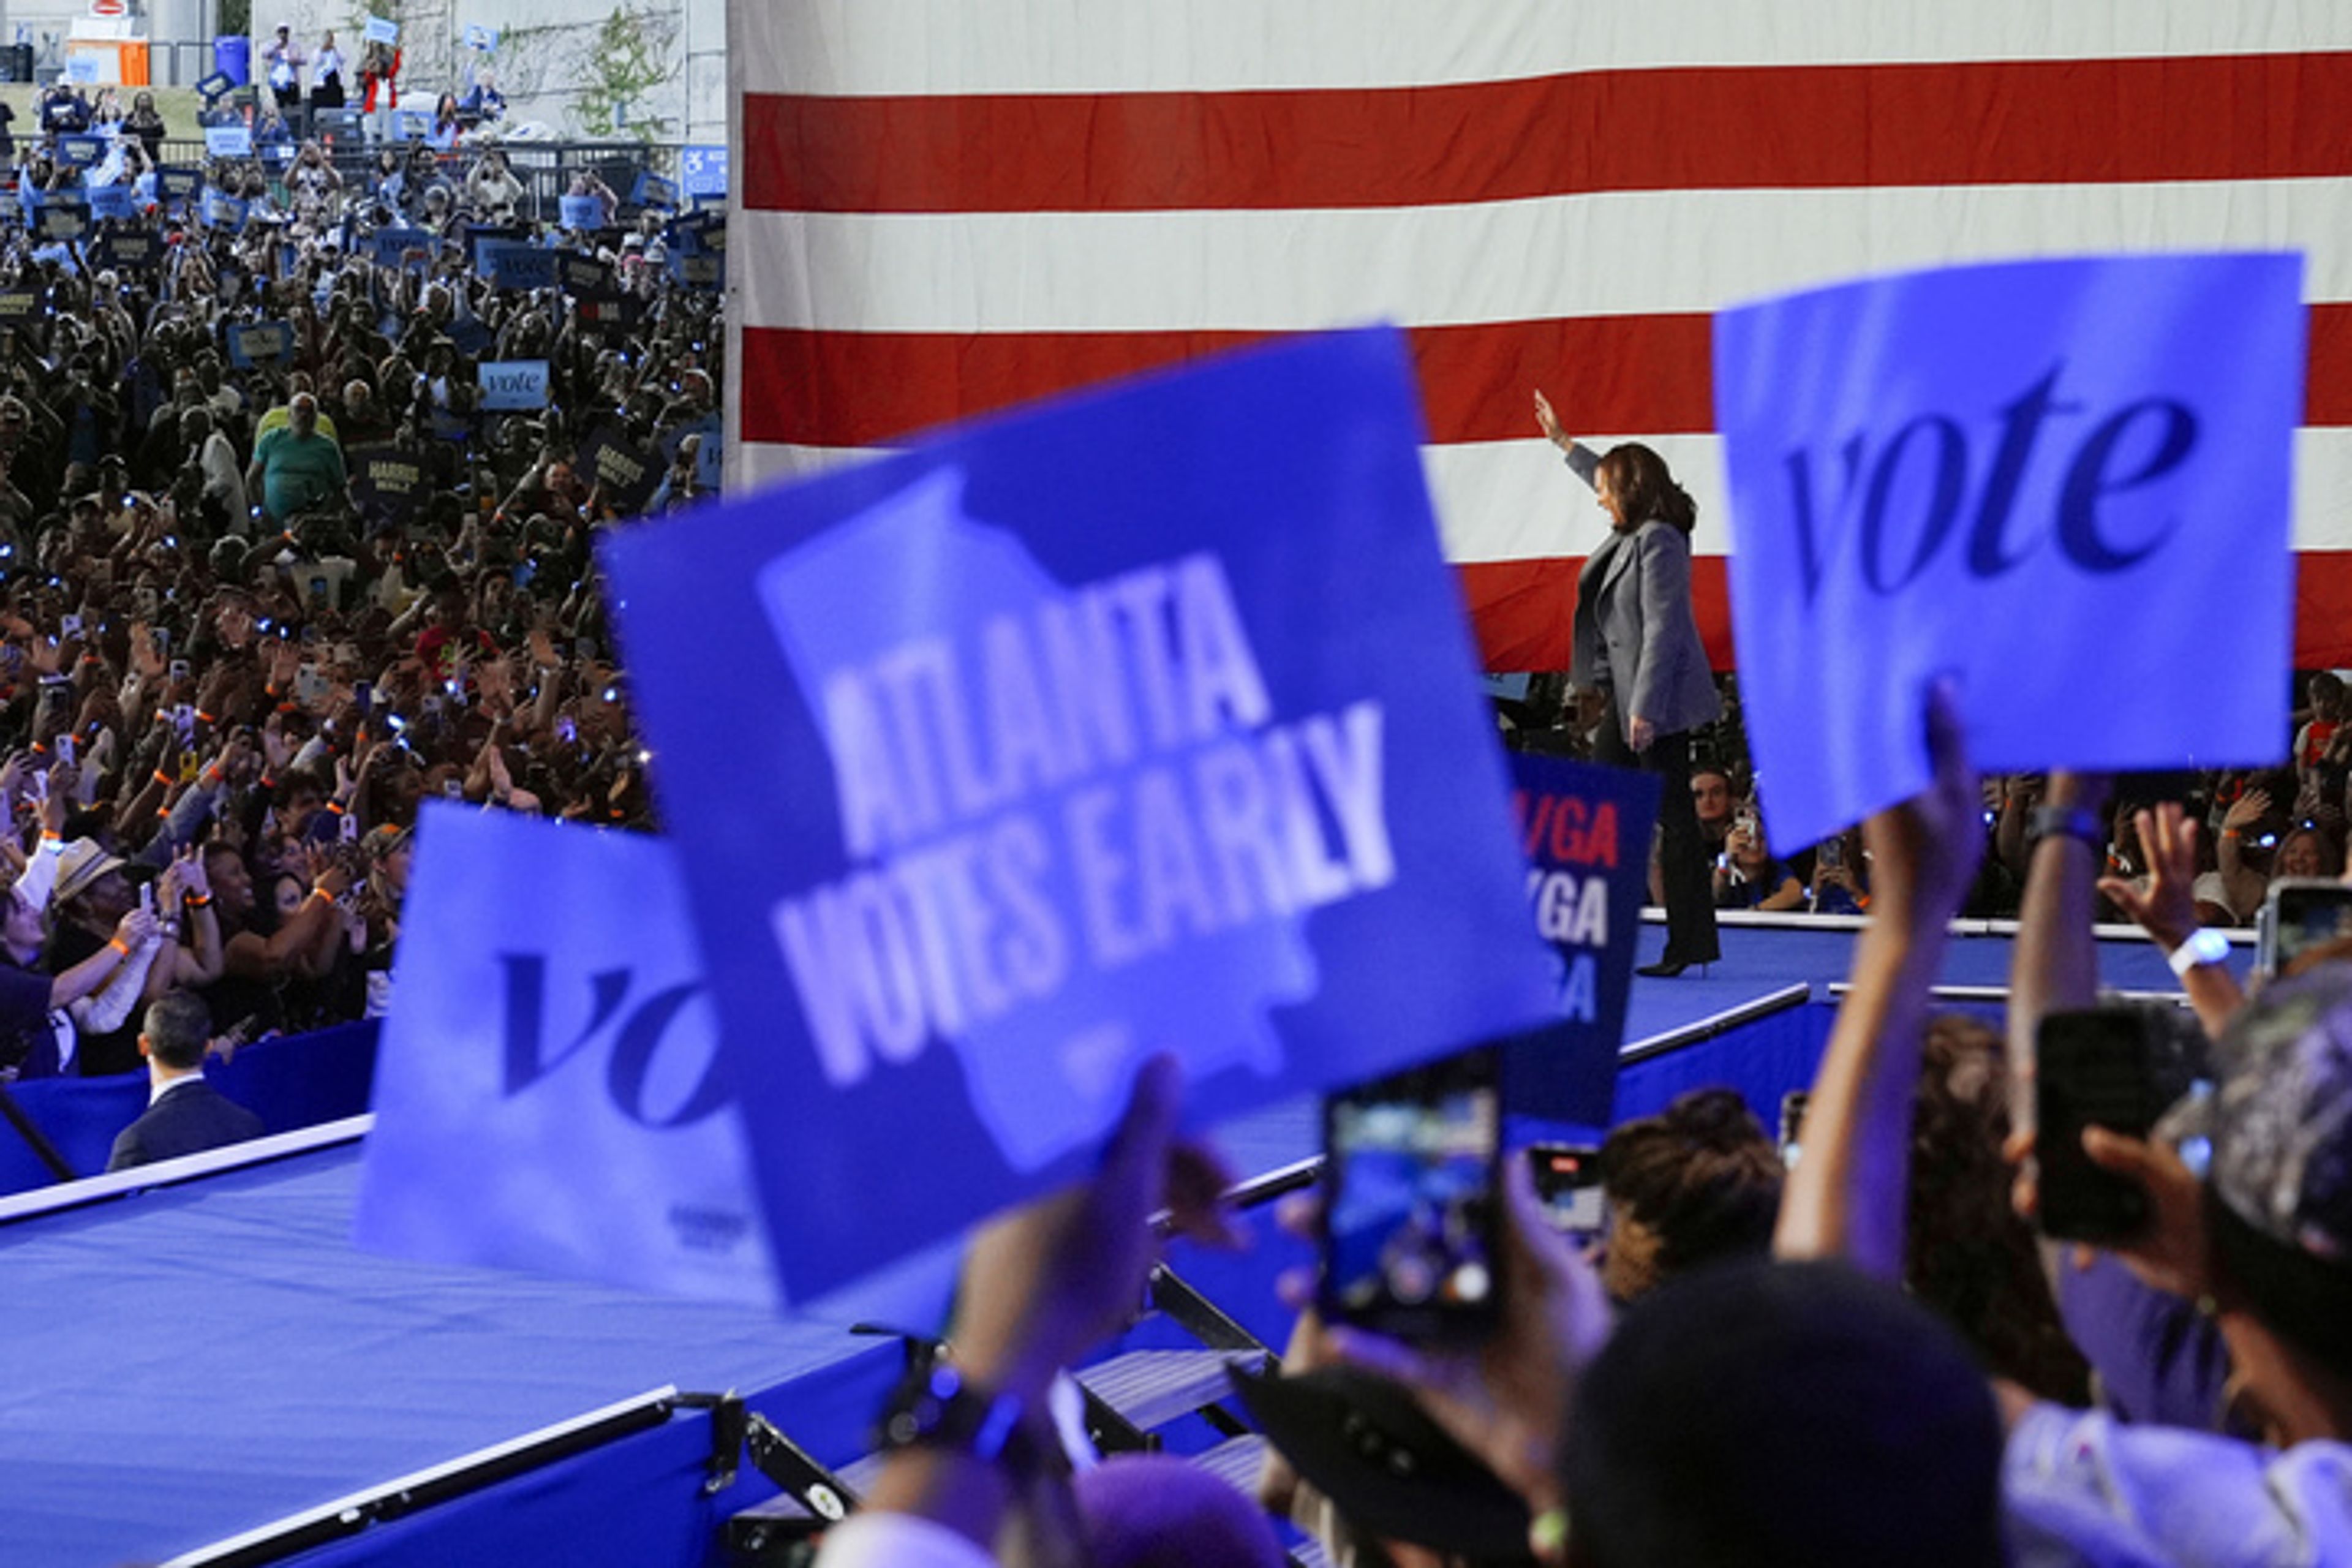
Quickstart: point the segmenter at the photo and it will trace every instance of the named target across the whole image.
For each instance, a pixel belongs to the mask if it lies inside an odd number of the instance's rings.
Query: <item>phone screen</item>
[[[2147,1194],[2137,1184],[2094,1165],[2081,1145],[2084,1130],[2094,1125],[2135,1137],[2146,1137],[2159,1112],[2147,1021],[2127,1009],[2095,1009],[2047,1014],[2038,1030],[2036,1070],[2040,1228],[2052,1237],[2097,1242],[2132,1236],[2147,1223]]]
[[[2306,950],[2352,935],[2352,889],[2332,880],[2295,879],[2273,883],[2258,922],[2257,966],[2263,973],[2277,973]]]
[[[1499,1300],[1496,1181],[1500,1131],[1499,1052],[1483,1047],[1326,1100],[1324,1110],[1328,1192],[1324,1215],[1321,1296],[1325,1315],[1400,1338],[1425,1341],[1475,1337],[1491,1328]]]
[[[1582,1242],[1597,1238],[1605,1228],[1606,1209],[1599,1147],[1561,1143],[1538,1143],[1527,1150],[1535,1190],[1555,1228]]]

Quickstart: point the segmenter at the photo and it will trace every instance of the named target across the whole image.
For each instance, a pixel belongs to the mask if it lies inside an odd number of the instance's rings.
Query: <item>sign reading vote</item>
[[[479,240],[476,245],[477,267],[489,280],[499,287],[519,289],[535,289],[552,286],[555,277],[555,251],[512,240]]]
[[[2063,259],[1973,267],[1874,279],[1717,314],[1714,384],[1729,479],[1730,584],[1749,734],[1780,844],[1805,844],[1919,791],[1930,778],[1922,714],[1931,681],[1953,679],[1974,762],[1988,770],[2143,769],[2275,761],[2284,731],[2293,568],[2290,549],[2291,437],[2302,413],[2305,353],[2300,257],[2273,254]]]
[[[893,457],[752,499],[614,532],[604,549],[713,984],[785,1279],[814,1289],[853,1277],[1086,1168],[1143,1059],[1167,1050],[1185,1061],[1188,1112],[1207,1121],[1542,1023],[1555,1005],[1506,816],[1502,766],[1422,479],[1417,396],[1401,337],[1376,330],[1300,340],[944,434]],[[721,667],[768,701],[736,722],[712,723],[708,672]]]
[[[550,371],[547,360],[482,362],[478,366],[478,383],[481,394],[479,407],[487,411],[544,409],[548,403]]]
[[[1647,883],[1651,834],[1660,793],[1655,774],[1516,752],[1509,757],[1514,822],[1527,863],[1526,886],[1538,932],[1555,954],[1557,1017],[1552,1026],[1507,1042],[1503,1079],[1513,1112],[1604,1128],[1609,1125]]]
[[[435,1260],[506,1265],[688,1294],[770,1304],[779,1298],[739,1109],[727,1089],[701,964],[669,846],[652,837],[593,832],[501,813],[471,812],[431,802],[423,812],[408,900],[413,929],[403,940],[375,1075],[372,1131],[361,1178],[354,1234],[363,1246]]]

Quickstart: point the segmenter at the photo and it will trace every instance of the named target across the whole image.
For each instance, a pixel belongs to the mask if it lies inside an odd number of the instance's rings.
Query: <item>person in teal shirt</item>
[[[337,441],[319,429],[320,416],[314,395],[299,391],[289,401],[287,425],[268,431],[257,440],[247,478],[247,495],[259,497],[263,512],[272,523],[282,524],[296,513],[341,494],[347,483],[342,454]]]

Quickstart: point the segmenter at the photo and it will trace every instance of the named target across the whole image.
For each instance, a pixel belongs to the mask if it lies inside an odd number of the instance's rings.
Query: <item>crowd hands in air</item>
[[[2335,672],[2299,673],[2289,759],[2275,767],[2134,774],[2119,777],[2098,810],[2105,871],[2098,907],[2102,922],[2129,922],[2147,886],[2156,856],[2141,827],[2141,813],[2166,802],[2178,806],[2194,860],[2193,889],[2198,924],[2217,929],[2252,927],[2273,882],[2287,879],[2337,879],[2347,868],[2347,811],[2352,811],[2352,726],[2342,724],[2346,689]],[[1726,677],[1725,716],[1696,738],[1691,785],[1699,826],[1714,861],[1713,888],[1718,910],[1856,916],[1868,912],[1874,859],[1858,826],[1811,847],[1774,843],[1762,781],[1750,767],[1734,677]],[[2046,773],[1986,774],[1979,802],[1990,847],[1958,912],[1967,919],[2014,919],[2019,914],[2039,808],[2051,804]],[[1538,701],[1509,704],[1504,714],[1507,744],[1556,754],[1590,755],[1592,716],[1564,703],[1556,711]]]
[[[31,296],[29,310],[0,312],[0,873],[15,885],[2,967],[59,980],[44,1014],[30,988],[0,1018],[0,1076],[136,1070],[137,1001],[184,987],[206,998],[220,1044],[380,1014],[420,800],[438,798],[614,826],[650,828],[651,796],[592,560],[598,530],[700,500],[700,448],[716,422],[719,297],[673,278],[663,213],[628,214],[590,176],[613,227],[575,233],[525,223],[508,231],[604,263],[614,286],[594,295],[499,287],[475,270],[467,226],[514,219],[521,189],[500,159],[386,147],[373,174],[339,173],[310,143],[277,159],[211,164],[208,181],[250,199],[241,229],[205,225],[200,204],[160,211],[145,181],[134,223],[100,222],[77,244],[29,233],[16,205],[0,205],[0,298]],[[485,410],[477,363],[546,360],[547,406],[516,413]],[[240,367],[227,350],[232,328],[262,321],[291,324],[291,353]],[[47,133],[22,139],[21,177],[60,190],[76,180]],[[133,183],[146,153],[134,113],[105,174]],[[368,236],[387,224],[431,232],[421,248],[380,260]],[[152,261],[107,262],[115,232],[159,237]],[[635,486],[606,484],[596,465],[606,451],[642,460]]]
[[[1418,1420],[1476,1458],[1517,1507],[1524,1542],[1471,1544],[1466,1505],[1400,1502],[1442,1459],[1366,1395],[1335,1441],[1372,1458],[1347,1496],[1326,1495],[1276,1456],[1260,1479],[1261,1501],[1317,1531],[1338,1563],[1644,1564],[2319,1564],[2352,1559],[2352,939],[2312,949],[2248,996],[2222,965],[2184,967],[2194,1017],[2165,1010],[2183,1093],[2146,1138],[2086,1128],[2080,1156],[2139,1192],[2143,1216],[2094,1247],[2042,1234],[2036,1044],[2042,1019],[2095,1002],[2095,921],[2103,900],[2137,917],[2168,951],[2189,940],[2206,902],[2200,814],[2171,802],[2138,808],[2114,779],[2059,773],[2037,783],[2042,801],[2103,824],[2121,814],[2142,869],[2116,875],[2104,831],[2044,832],[2020,857],[2021,919],[2004,1031],[1929,1008],[1951,921],[1979,887],[2011,790],[1979,778],[1939,696],[1923,715],[1937,767],[1930,788],[1861,828],[1874,894],[1803,1121],[1801,1158],[1789,1160],[1731,1090],[1701,1090],[1613,1131],[1601,1158],[1610,1221],[1596,1252],[1570,1245],[1536,1196],[1524,1161],[1507,1159],[1500,1326],[1473,1346],[1399,1342],[1302,1312],[1285,1359],[1289,1374],[1339,1365],[1409,1397]],[[1142,1216],[1166,1205],[1181,1229],[1219,1231],[1201,1155],[1173,1140],[1175,1070],[1153,1066],[1094,1181],[996,1224],[970,1260],[950,1350],[969,1382],[1037,1420],[1053,1374],[1128,1321],[1150,1265]],[[827,1568],[887,1562],[1278,1563],[1275,1535],[1181,1476],[1155,1475],[1156,1503],[1103,1480],[1118,1458],[1057,1483],[998,1454],[949,1442],[896,1452],[864,1515],[827,1542]],[[1162,1557],[1132,1547],[1135,1516],[1157,1520]]]

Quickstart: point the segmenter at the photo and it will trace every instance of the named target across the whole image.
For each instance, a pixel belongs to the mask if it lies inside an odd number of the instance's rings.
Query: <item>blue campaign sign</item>
[[[364,41],[390,45],[399,42],[400,24],[389,18],[372,16],[365,19],[362,29]]]
[[[135,216],[135,204],[131,188],[122,184],[89,187],[87,193],[89,211],[92,220],[113,219],[128,219]]]
[[[241,230],[247,220],[247,207],[245,202],[226,195],[215,190],[207,190],[205,194],[203,218],[207,225]]]
[[[556,252],[514,240],[483,240],[477,243],[477,268],[499,287],[530,290],[553,286],[556,273]]]
[[[392,268],[428,266],[441,243],[439,237],[428,229],[404,226],[376,229],[368,237],[368,246],[373,260],[379,266]]]
[[[107,149],[107,140],[98,135],[83,133],[69,133],[57,138],[57,149],[62,161],[76,168],[85,169],[96,164],[104,158]]]
[[[236,85],[235,81],[224,72],[216,71],[201,79],[194,85],[204,97],[208,107],[228,93]]]
[[[542,360],[484,362],[478,366],[481,410],[489,411],[537,410],[547,406],[550,379],[549,362]]]
[[[1555,956],[1556,1021],[1507,1044],[1503,1081],[1511,1112],[1604,1129],[1610,1122],[1650,861],[1651,833],[1660,795],[1656,774],[1517,752],[1510,757],[1514,817],[1527,864],[1526,887],[1537,930]]]
[[[64,198],[54,194],[40,206],[35,231],[42,238],[54,241],[70,241],[80,237],[90,227],[91,211],[87,203]]]
[[[730,157],[728,148],[723,144],[687,146],[682,152],[680,185],[685,195],[691,198],[722,197],[728,193]]]
[[[404,935],[373,1082],[373,1124],[361,1176],[354,1235],[364,1247],[444,1261],[505,1265],[643,1288],[765,1304],[779,1299],[740,1111],[728,1087],[684,891],[666,842],[431,803],[423,811],[406,907],[414,927]]]
[[[250,128],[243,123],[209,125],[204,128],[206,155],[216,158],[236,158],[250,157],[253,144]]]
[[[197,194],[203,187],[203,175],[200,170],[189,168],[160,167],[156,170],[156,189],[159,199],[167,203],[184,202]]]
[[[1940,675],[1954,680],[1974,761],[1987,770],[2147,769],[2275,761],[2284,731],[2294,573],[2289,543],[2292,435],[2302,413],[2305,331],[2297,255],[2107,257],[1979,266],[1868,280],[1717,314],[1714,349],[1717,410],[1729,478],[1730,580],[1744,701],[1758,772],[1769,779],[1775,847],[1812,841],[1922,789],[1930,776],[1922,720],[1927,689]],[[2228,613],[2215,613],[2215,584],[2228,583]]]
[[[227,324],[223,328],[227,357],[232,367],[245,369],[265,362],[285,362],[292,358],[296,336],[291,323],[282,321]]]
[[[641,170],[635,183],[630,200],[635,205],[676,208],[678,204],[679,195],[677,182],[648,170]]]
[[[604,224],[604,207],[600,199],[593,195],[565,195],[559,199],[560,226],[569,229],[586,230],[600,228]]]
[[[1421,474],[1418,401],[1402,337],[1375,331],[1300,339],[941,434],[900,454],[753,499],[616,531],[603,551],[740,1089],[784,1278],[814,1288],[856,1276],[1084,1168],[1142,1059],[1166,1049],[1185,1060],[1190,1112],[1207,1121],[1541,1023],[1556,1004],[1507,823],[1502,764]],[[718,668],[763,702],[717,721],[708,676]]]
[[[501,37],[499,28],[469,23],[465,29],[464,37],[467,47],[481,52],[494,51],[499,46]]]

